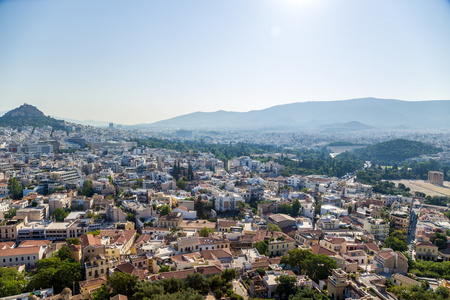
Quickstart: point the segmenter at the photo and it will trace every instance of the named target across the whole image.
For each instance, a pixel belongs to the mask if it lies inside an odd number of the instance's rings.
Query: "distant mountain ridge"
[[[351,122],[360,123],[358,131],[372,127],[383,128],[428,128],[437,127],[450,128],[450,100],[414,101],[407,101],[391,99],[367,98],[346,100],[311,102],[301,102],[274,106],[266,109],[243,112],[218,111],[214,112],[196,112],[153,123],[149,124],[140,124],[124,127],[141,128],[165,127],[170,128],[258,128],[315,128],[323,126],[334,126]]]

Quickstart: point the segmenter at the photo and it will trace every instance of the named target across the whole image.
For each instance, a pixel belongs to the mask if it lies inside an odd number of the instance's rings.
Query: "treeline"
[[[334,158],[331,157],[325,148],[318,151],[312,150],[285,149],[281,147],[270,145],[240,143],[232,144],[208,144],[197,141],[166,140],[154,138],[143,140],[137,140],[139,146],[146,146],[152,148],[163,148],[175,150],[181,152],[187,152],[190,150],[213,153],[219,159],[225,162],[236,157],[249,156],[256,154],[272,153],[293,154],[298,158],[293,159],[284,155],[279,159],[266,159],[262,161],[273,160],[285,166],[286,168],[283,173],[284,176],[290,176],[293,174],[306,175],[317,174],[340,177],[363,167],[364,162],[353,154],[346,152],[341,154]]]
[[[411,196],[410,189],[405,186],[404,184],[400,183],[396,187],[395,183],[388,181],[381,181],[383,182],[378,182],[374,184],[372,190],[373,192],[388,195],[401,195],[406,197],[410,197]]]
[[[333,158],[326,151],[309,151],[298,152],[298,159],[294,160],[287,157],[280,158],[280,163],[286,167],[283,173],[284,176],[288,177],[294,174],[305,175],[319,174],[323,175],[341,177],[348,173],[353,172],[358,169],[360,169],[364,166],[364,162],[356,157],[354,154],[347,152],[341,154]]]
[[[450,203],[450,197],[444,196],[426,196],[425,199],[425,204],[435,205],[440,206],[448,206],[446,205]]]
[[[397,162],[401,162],[411,158],[419,157],[419,156],[427,154],[435,154],[443,150],[441,149],[421,142],[402,139],[398,139],[376,144],[354,151],[358,158],[367,161],[371,161],[379,164],[388,165]]]
[[[51,126],[55,130],[65,130],[63,121],[57,120],[53,118],[45,116],[38,116],[16,117],[8,117],[2,116],[4,117],[0,117],[0,127],[5,127],[10,126],[8,127],[16,128],[25,126],[42,127],[47,126]]]
[[[153,138],[142,140],[136,140],[139,146],[146,146],[152,148],[162,148],[174,150],[181,152],[187,152],[190,150],[215,154],[215,157],[223,161],[227,161],[233,158],[243,156],[250,156],[256,154],[262,154],[272,152],[284,152],[283,148],[272,145],[242,143],[228,144],[211,144],[200,141],[190,141],[168,140]]]
[[[440,171],[444,173],[445,181],[448,177],[449,166],[441,163],[435,160],[430,160],[422,162],[413,161],[409,162],[405,162],[400,166],[395,163],[390,167],[373,164],[370,168],[363,171],[357,171],[357,180],[362,183],[367,184],[373,184],[381,180],[397,180],[401,179],[420,180],[428,180],[428,171]]]
[[[409,272],[415,275],[420,277],[439,278],[443,278],[450,281],[450,261],[438,262],[419,260],[413,261]]]
[[[108,285],[105,284],[94,292],[91,299],[96,300],[106,300],[115,295],[119,294],[127,296],[129,299],[140,300],[144,299],[153,300],[175,300],[179,299],[192,300],[200,300],[211,290],[217,298],[228,297],[236,300],[244,298],[234,292],[231,282],[236,277],[236,273],[234,269],[228,269],[223,271],[220,275],[213,276],[207,279],[199,273],[189,274],[185,281],[174,278],[166,279],[154,282],[150,281],[139,282],[135,276],[124,273],[116,272],[108,278]]]

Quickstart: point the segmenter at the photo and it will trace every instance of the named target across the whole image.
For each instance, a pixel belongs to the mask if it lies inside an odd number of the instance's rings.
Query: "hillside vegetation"
[[[417,157],[428,154],[436,154],[442,150],[431,145],[420,142],[402,139],[397,139],[372,145],[355,151],[356,156],[363,160],[385,165],[402,162],[408,159]]]
[[[5,127],[10,126],[8,127],[16,128],[26,126],[41,127],[48,126],[52,126],[56,130],[63,130],[64,128],[63,122],[50,117],[44,116],[38,116],[16,117],[10,117],[4,116],[0,118],[0,127]]]

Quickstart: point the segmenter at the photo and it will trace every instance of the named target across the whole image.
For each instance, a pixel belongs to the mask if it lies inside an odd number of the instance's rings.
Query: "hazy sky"
[[[220,110],[245,111],[300,101],[317,101],[366,97],[394,98],[407,100],[450,99],[450,2],[442,0],[328,0],[225,0],[154,1],[146,0],[121,1],[109,0],[0,0],[0,111],[9,110],[25,102],[35,105],[46,114],[81,120],[90,119],[127,124],[148,123],[191,112]]]

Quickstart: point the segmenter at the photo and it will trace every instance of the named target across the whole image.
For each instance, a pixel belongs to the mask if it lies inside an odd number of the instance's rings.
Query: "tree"
[[[112,287],[114,296],[118,294],[125,295],[130,298],[133,294],[133,289],[136,285],[138,281],[136,277],[127,273],[118,272],[114,272],[108,279],[108,284]]]
[[[13,218],[16,214],[16,209],[11,207],[5,214],[4,212],[4,217],[5,219],[9,219]]]
[[[297,278],[293,276],[285,275],[280,275],[275,279],[278,284],[276,288],[276,292],[278,293],[280,298],[285,299],[287,299],[289,295],[294,294],[296,294],[295,293],[297,289],[295,285],[297,281]]]
[[[197,213],[198,217],[201,219],[205,217],[204,206],[204,204],[201,197],[199,196],[197,200],[195,201],[194,205],[194,209]]]
[[[308,192],[308,188],[304,187],[306,188],[302,188],[301,191],[303,193],[307,193]]]
[[[441,231],[436,231],[431,239],[430,239],[434,245],[438,246],[439,251],[440,250],[448,248],[447,247],[447,236]]]
[[[258,268],[254,270],[262,277],[265,275],[265,270],[262,268]]]
[[[298,199],[297,198],[295,199],[294,200],[292,204],[292,209],[291,216],[293,217],[297,217],[299,214],[299,210],[300,212],[301,205]]]
[[[317,283],[321,280],[328,278],[329,275],[331,275],[332,270],[337,268],[337,264],[335,260],[325,255],[317,255],[313,254],[312,259],[306,263],[306,274],[313,280]]]
[[[158,273],[160,273],[169,272],[170,270],[170,266],[166,265],[167,266],[163,266],[159,269]]]
[[[0,269],[0,297],[6,297],[10,296],[17,295],[23,292],[27,284],[27,281],[24,274],[19,272],[13,268],[5,267]]]
[[[327,300],[329,299],[326,295],[319,293],[312,289],[308,287],[303,287],[305,288],[298,289],[296,294],[289,297],[289,300]]]
[[[203,228],[199,231],[199,236],[202,237],[209,237],[209,236],[210,233],[214,233],[214,229],[212,228],[205,227]]]
[[[171,209],[169,205],[163,205],[160,209],[160,216],[168,215],[172,210]]]
[[[307,266],[307,262],[312,259],[313,254],[312,252],[308,250],[297,249],[293,249],[289,251],[288,250],[288,255],[282,257],[281,262],[283,264],[291,266],[292,269],[297,271],[298,273],[302,273],[302,270],[305,270]]]
[[[258,251],[260,255],[268,255],[268,245],[267,243],[263,241],[259,241],[254,244],[254,246]]]
[[[270,223],[267,224],[267,229],[270,231],[277,231],[281,232],[281,230],[278,225]]]
[[[71,258],[71,250],[65,245],[61,247],[59,251],[58,249],[57,256],[58,257],[63,261]]]
[[[80,243],[81,243],[79,238],[68,238],[67,240],[66,238],[66,243],[69,245],[80,245]]]
[[[110,288],[105,284],[103,284],[103,285],[92,293],[91,300],[109,300],[111,295],[110,292]]]
[[[186,178],[182,177],[184,178],[179,179],[176,183],[177,188],[182,190],[186,190],[186,188],[187,184],[185,180],[184,179]]]
[[[73,282],[80,281],[82,277],[81,270],[81,265],[77,262],[68,259],[62,260],[57,256],[53,257],[45,258],[35,262],[38,270],[29,283],[28,288],[30,290],[53,286],[58,293],[65,287],[72,287]]]
[[[52,214],[55,219],[56,222],[63,222],[65,218],[69,215],[70,212],[65,210],[61,208],[56,208],[53,212]]]
[[[17,200],[22,198],[23,196],[23,189],[16,177],[13,177],[9,179],[7,189],[8,187],[9,192],[12,196],[12,198]]]
[[[348,211],[348,215],[351,215],[353,209],[351,205],[347,207]]]
[[[186,281],[186,287],[188,287],[198,291],[202,293],[203,292],[207,292],[209,287],[207,280],[206,281],[205,277],[198,273],[193,273],[195,274],[188,274]]]
[[[235,269],[226,269],[222,272],[221,277],[227,282],[229,282],[236,278],[236,273]]]
[[[88,180],[84,181],[82,189],[78,193],[87,197],[92,197],[94,193],[93,188],[93,184],[91,180]]]

